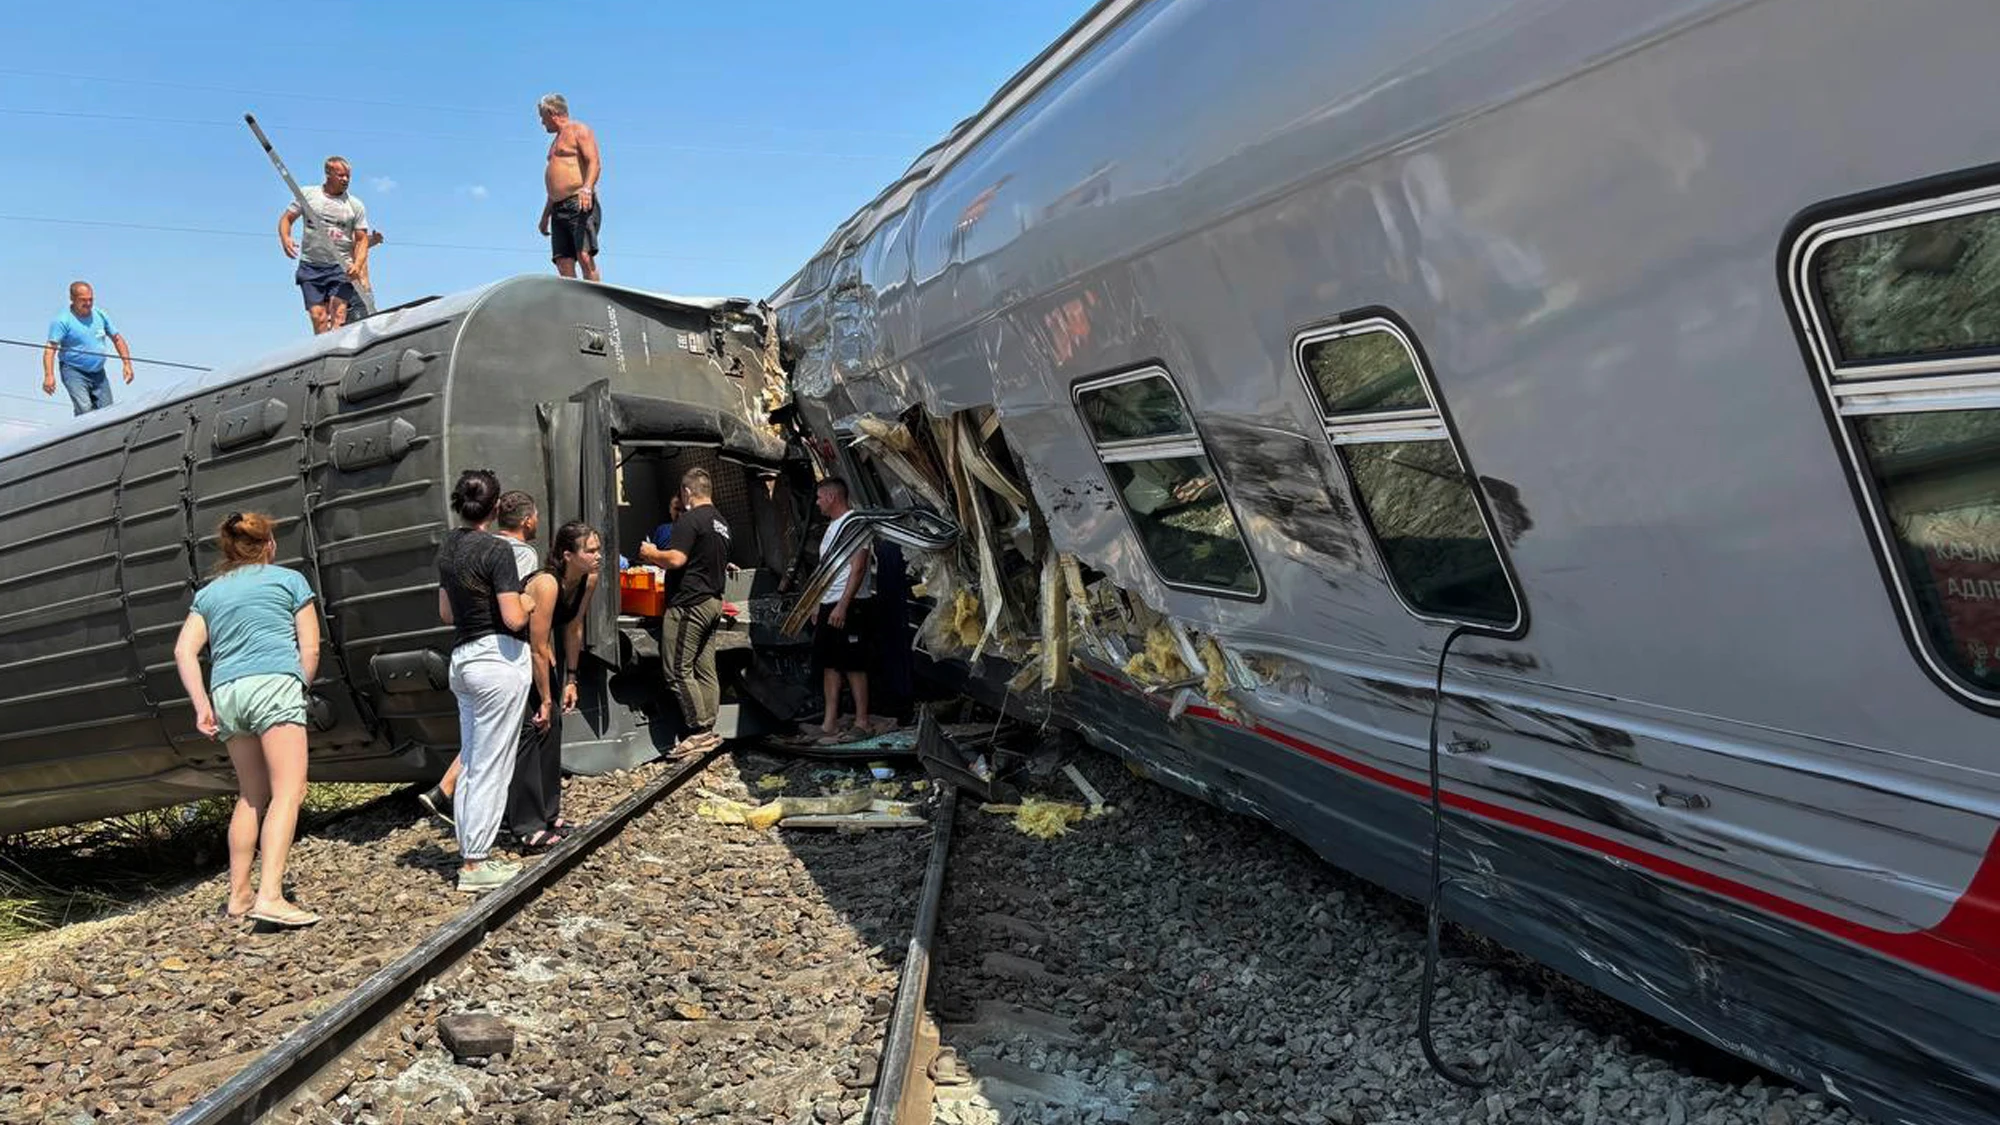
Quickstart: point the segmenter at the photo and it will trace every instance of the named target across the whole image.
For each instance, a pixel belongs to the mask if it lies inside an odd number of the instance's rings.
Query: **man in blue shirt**
[[[105,370],[105,358],[113,346],[122,361],[124,383],[131,384],[135,374],[126,341],[113,327],[107,315],[94,307],[94,292],[88,283],[78,280],[69,286],[70,306],[51,323],[43,357],[45,394],[55,394],[59,358],[62,383],[72,399],[74,414],[80,415],[112,404],[111,384]]]
[[[646,541],[661,551],[665,551],[670,543],[674,522],[681,516],[684,506],[678,493],[670,502],[666,521],[658,525],[651,536]]]

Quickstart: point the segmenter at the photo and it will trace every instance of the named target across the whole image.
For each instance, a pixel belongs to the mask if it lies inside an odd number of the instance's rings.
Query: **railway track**
[[[788,839],[700,819],[688,785],[733,787],[707,772],[717,753],[656,777],[508,885],[458,914],[173,1119],[179,1125],[270,1120],[425,1120],[471,1110],[467,1077],[478,1085],[481,1107],[506,1104],[534,1119],[562,1120],[581,1113],[658,1112],[674,1100],[702,1116],[754,1120],[773,1101],[798,1102],[835,1120],[909,1121],[894,1112],[914,1052],[896,1033],[923,1004],[922,962],[937,913],[956,798],[948,785],[928,791],[934,824],[924,840],[902,831],[836,838],[830,833],[787,833]],[[755,919],[814,897],[786,880],[776,852],[804,852],[813,892],[838,903],[857,939],[846,949],[794,949],[795,971],[764,972],[764,963],[784,961],[787,922],[759,927]],[[510,1056],[445,1062],[432,1030],[442,1007],[500,1012],[525,1040]],[[687,1080],[707,1048],[766,1038],[795,1059],[819,1055],[819,1074],[807,1065],[696,1090]],[[679,917],[691,931],[710,927],[733,895],[742,926],[734,943],[661,935],[662,920]],[[528,988],[566,978],[618,997],[592,1014],[606,1019],[566,1020],[564,989]],[[595,1066],[559,1078],[543,1070],[555,1055],[584,1060],[607,1042]],[[667,854],[676,850],[721,857],[706,867],[676,872]],[[594,1099],[592,1083],[622,1078],[635,1098]],[[634,864],[657,869],[658,895],[635,889]],[[786,776],[795,791],[813,786],[814,766],[800,763]],[[398,1069],[382,1046],[398,1042],[420,1048]],[[878,883],[877,910],[850,895],[859,882]],[[802,995],[818,977],[829,985],[828,1004],[816,1006]],[[642,987],[620,988],[625,985],[656,985],[672,994],[649,1007]],[[677,984],[656,971],[664,964],[677,972]],[[737,777],[734,796],[755,792]],[[530,1093],[531,1109],[512,1097]]]
[[[173,1118],[175,1125],[223,1125],[258,1121],[374,1029],[384,1018],[480,942],[493,928],[504,925],[538,896],[660,800],[702,772],[719,753],[713,752],[682,764],[631,795],[502,888],[484,896],[412,948],[358,985],[349,995],[303,1025],[219,1087]]]
[[[160,1102],[181,1121],[707,1121],[834,1125],[989,1125],[1017,1121],[1160,1125],[1170,1122],[1637,1121],[1662,1125],[1806,1125],[1854,1120],[1822,1099],[1743,1071],[1716,1068],[1712,1053],[1588,992],[1452,940],[1437,1019],[1445,1053],[1493,1079],[1484,1091],[1460,1092],[1427,1073],[1411,1040],[1422,913],[1332,869],[1265,825],[1203,806],[1130,775],[1115,760],[1088,753],[1078,763],[1113,811],[1044,840],[938,786],[928,798],[931,830],[759,831],[702,817],[713,798],[812,793],[837,782],[821,766],[736,751],[627,782],[586,831],[532,867],[512,887],[413,931],[385,919],[422,901],[401,890],[375,908],[381,933],[333,943],[368,974],[322,976],[305,1017],[226,1073],[196,1062],[153,1084],[210,1068],[199,1101]],[[510,1054],[457,1060],[439,1041],[438,1019],[467,1011],[497,1015],[518,1033]],[[217,964],[254,967],[308,935],[272,935],[218,949]],[[154,1116],[126,1092],[113,1113],[36,1112],[23,1120]],[[1058,773],[1026,785],[1069,801],[1079,792]],[[86,1073],[84,1105],[108,1078]],[[265,1026],[304,1001],[264,1009]],[[185,990],[184,1007],[223,1002]]]

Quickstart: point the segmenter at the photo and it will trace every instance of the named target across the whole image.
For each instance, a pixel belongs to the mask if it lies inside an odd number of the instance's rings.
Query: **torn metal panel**
[[[966,469],[973,479],[998,495],[1017,511],[1024,511],[1030,506],[1027,494],[988,454],[985,444],[993,432],[974,424],[969,411],[960,411],[954,418],[955,445]],[[989,410],[985,413],[988,421],[997,422],[997,415]]]
[[[905,424],[888,422],[871,415],[860,415],[849,422],[856,435],[855,444],[918,500],[941,512],[952,510],[956,506],[946,498],[948,486],[939,467],[932,465],[926,453],[917,443]]]
[[[798,600],[780,628],[787,635],[796,635],[816,610],[821,596],[853,558],[879,538],[888,540],[914,552],[933,553],[946,551],[957,543],[960,530],[942,517],[922,510],[878,512],[856,510],[832,542],[827,545],[819,561],[801,589]]]
[[[1064,690],[1069,687],[1071,670],[1071,620],[1068,609],[1068,587],[1062,558],[1052,548],[1044,551],[1041,582],[1040,623],[1041,663],[1042,667],[1041,686],[1044,691]]]
[[[1008,589],[1003,581],[996,539],[975,475],[966,462],[975,443],[964,440],[971,435],[960,423],[953,423],[939,435],[947,444],[955,494],[962,516],[968,517],[973,531],[971,546],[975,555],[979,589],[985,604],[985,617],[980,638],[973,648],[972,659],[976,661],[1000,632],[1003,618],[1014,619]]]

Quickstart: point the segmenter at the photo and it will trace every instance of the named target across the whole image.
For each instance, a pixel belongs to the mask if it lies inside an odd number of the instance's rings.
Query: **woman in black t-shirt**
[[[450,505],[464,525],[449,533],[438,554],[440,619],[455,628],[449,682],[459,702],[461,777],[455,793],[455,825],[461,858],[457,889],[477,894],[501,885],[520,870],[517,864],[487,859],[501,823],[513,770],[519,725],[531,683],[530,649],[524,634],[531,612],[513,554],[505,540],[485,532],[502,489],[491,470],[466,470],[453,489]]]

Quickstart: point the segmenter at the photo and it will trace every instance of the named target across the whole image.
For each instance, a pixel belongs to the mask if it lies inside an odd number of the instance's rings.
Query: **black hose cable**
[[[1484,1088],[1489,1082],[1471,1076],[1447,1063],[1440,1057],[1432,1037],[1431,1020],[1439,955],[1444,883],[1441,860],[1443,825],[1440,755],[1438,732],[1446,662],[1452,645],[1462,634],[1485,632],[1472,626],[1459,625],[1445,637],[1437,662],[1428,738],[1428,795],[1431,818],[1426,947],[1418,1019],[1418,1036],[1423,1055],[1432,1069],[1449,1082],[1470,1089]]]

